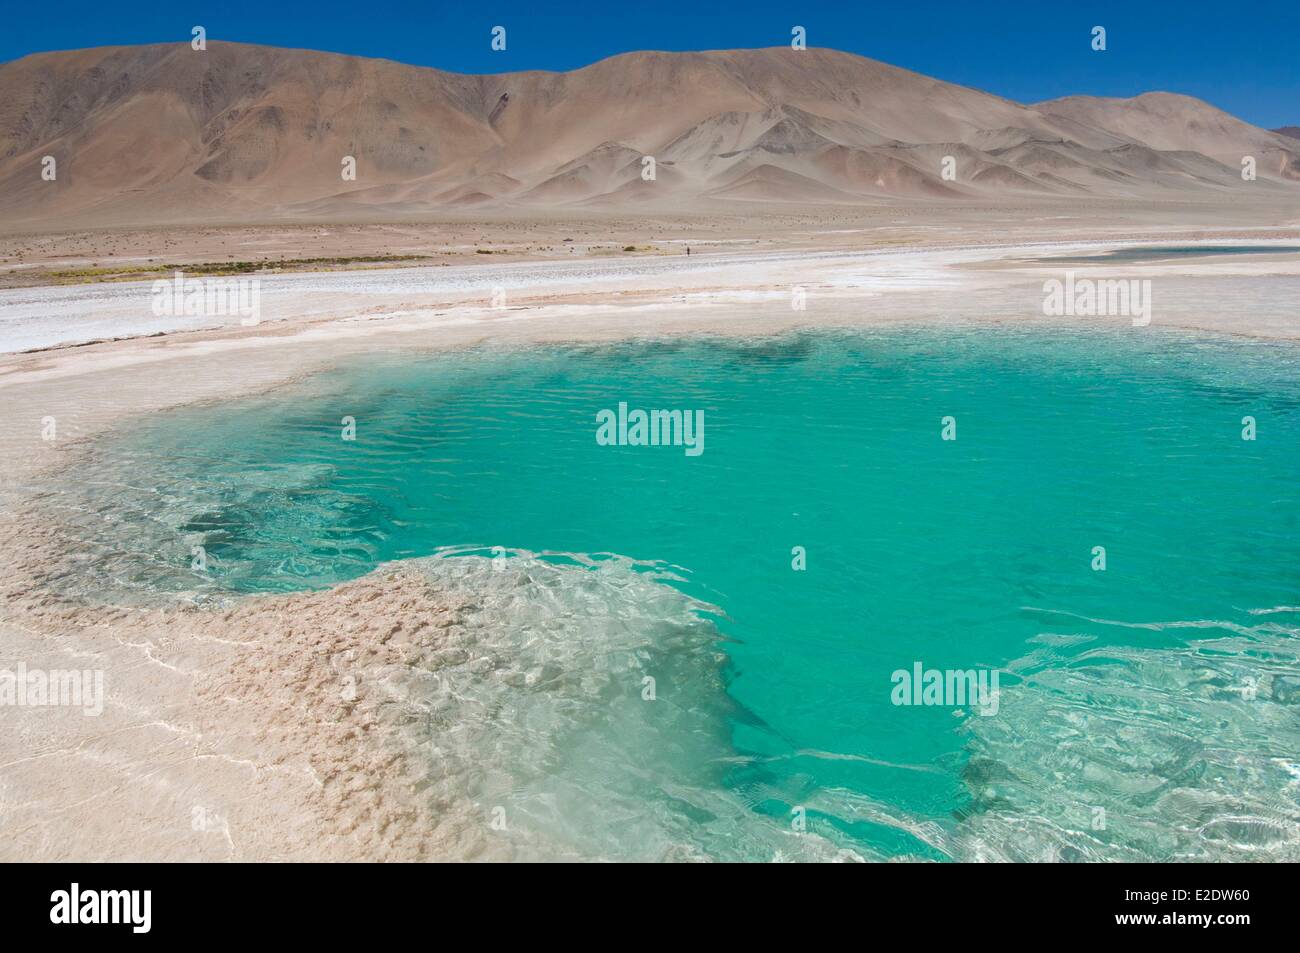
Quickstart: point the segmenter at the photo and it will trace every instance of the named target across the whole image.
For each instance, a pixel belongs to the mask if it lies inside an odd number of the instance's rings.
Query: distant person
[[[690,246],[686,244],[686,252],[687,256],[690,256],[691,252]]]

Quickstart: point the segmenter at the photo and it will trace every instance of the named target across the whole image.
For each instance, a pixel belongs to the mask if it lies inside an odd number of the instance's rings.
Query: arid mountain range
[[[1125,198],[1155,200],[1247,194],[1300,201],[1300,140],[1250,125],[1198,99],[1162,91],[1120,100],[1077,95],[1028,106],[840,51],[786,48],[685,53],[639,52],[616,56],[575,71],[467,75],[338,54],[212,41],[204,52],[182,43],[34,54],[0,66],[0,228],[286,220],[319,221],[419,217],[450,209],[503,208],[737,210],[749,203],[866,204]],[[1253,157],[1257,179],[1243,180],[1243,158]],[[355,158],[356,180],[343,178],[347,156]]]

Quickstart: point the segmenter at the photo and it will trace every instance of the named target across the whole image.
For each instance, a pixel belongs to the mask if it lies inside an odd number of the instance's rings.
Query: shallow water
[[[1111,249],[1097,254],[1042,257],[1033,260],[1037,262],[1078,264],[1099,263],[1134,263],[1175,260],[1192,257],[1209,257],[1275,254],[1300,255],[1300,247],[1277,244],[1255,245],[1224,245],[1198,244],[1183,246],[1136,246]]]
[[[510,800],[513,833],[534,855],[649,858],[1300,859],[1300,452],[1300,353],[1294,347],[1134,331],[948,329],[794,335],[758,341],[689,340],[363,359],[276,395],[165,414],[104,445],[44,496],[80,541],[52,586],[77,599],[146,603],[325,587],[391,561],[433,556],[425,571],[484,591],[477,641],[518,662],[511,675],[462,673],[454,701],[411,695],[412,710],[434,711],[458,759],[484,758],[477,796]],[[705,447],[598,445],[596,413],[619,406],[704,411]],[[1001,686],[991,715],[968,704],[894,705],[892,673],[924,668],[997,670]],[[1256,418],[1257,440],[1242,440],[1243,416]],[[941,440],[943,417],[956,418],[956,440]],[[202,546],[207,569],[191,570],[193,546]],[[792,548],[806,549],[806,570],[792,569]],[[1106,548],[1106,570],[1093,570],[1095,546]],[[344,417],[355,418],[355,440],[342,439]]]

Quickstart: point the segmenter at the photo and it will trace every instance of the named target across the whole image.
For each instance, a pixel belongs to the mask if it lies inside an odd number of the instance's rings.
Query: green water
[[[507,782],[537,836],[584,856],[737,858],[851,856],[944,859],[1298,858],[1300,794],[1300,362],[1295,348],[1151,332],[956,330],[805,334],[755,341],[696,340],[364,358],[275,395],[163,415],[100,450],[58,500],[84,528],[79,584],[117,599],[204,598],[329,586],[389,561],[425,557],[502,595],[500,614],[482,624],[522,647],[544,628],[562,666],[605,673],[600,686],[544,700],[531,721],[481,726]],[[704,411],[704,453],[690,457],[681,446],[599,446],[595,414],[619,406]],[[997,669],[1001,683],[996,715],[957,705],[895,706],[890,675],[920,662],[928,669]],[[644,674],[659,674],[659,702],[640,704]],[[209,554],[206,574],[188,570],[194,544]],[[528,765],[529,745],[550,745],[547,762]],[[1243,416],[1256,418],[1257,440],[1242,440]],[[355,417],[355,440],[341,439],[343,417]],[[955,418],[956,440],[942,440],[943,417]],[[806,570],[792,569],[793,547],[806,550]]]

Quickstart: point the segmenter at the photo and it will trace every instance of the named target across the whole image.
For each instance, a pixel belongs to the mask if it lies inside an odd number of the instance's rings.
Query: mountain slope
[[[1035,108],[1045,116],[1065,121],[1075,121],[1114,132],[1156,150],[1196,152],[1238,169],[1244,156],[1255,156],[1260,174],[1300,182],[1300,153],[1295,142],[1279,134],[1250,125],[1194,97],[1162,92],[1152,92],[1128,99],[1112,99],[1082,96],[1068,97],[1038,104]]]
[[[37,54],[0,66],[0,222],[2,226],[389,217],[463,206],[715,207],[738,202],[860,202],[985,200],[993,196],[1152,196],[1292,187],[1300,177],[1300,142],[1240,121],[1198,100],[1159,92],[1121,101],[1075,96],[1030,107],[839,51],[775,49],[620,55],[568,73],[530,72],[474,76],[336,54],[214,42],[204,52],[173,43]],[[1243,183],[1238,173],[1242,155],[1257,157],[1259,182]],[[40,176],[45,156],[57,162],[53,182]],[[645,155],[656,157],[655,178],[642,178]],[[355,158],[356,180],[341,175],[348,156]]]

